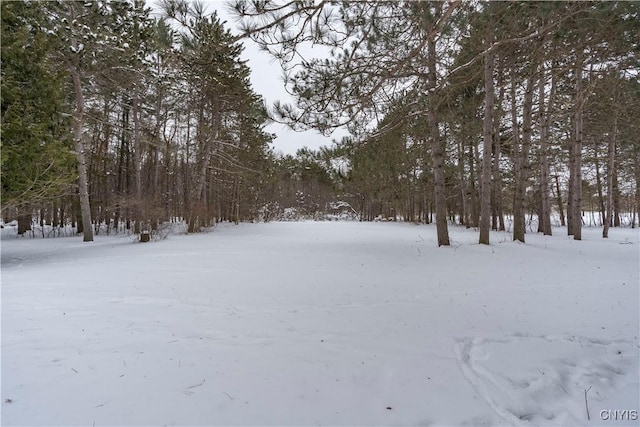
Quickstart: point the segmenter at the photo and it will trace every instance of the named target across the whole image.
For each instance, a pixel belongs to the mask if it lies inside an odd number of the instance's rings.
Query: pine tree
[[[3,2],[1,6],[2,24],[2,54],[1,123],[0,127],[2,146],[2,210],[17,208],[18,212],[30,216],[32,207],[54,199],[66,193],[74,182],[73,157],[69,152],[71,140],[67,137],[70,125],[64,114],[66,107],[62,77],[49,60],[49,56],[54,48],[47,36],[38,30],[36,25],[44,19],[43,11],[38,4],[19,2]]]

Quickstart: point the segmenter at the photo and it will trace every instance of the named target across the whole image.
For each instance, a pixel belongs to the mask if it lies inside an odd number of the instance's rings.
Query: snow
[[[73,45],[70,46],[70,50],[74,53],[79,53],[84,49],[84,45],[83,43],[79,43],[77,47]]]
[[[563,229],[554,229],[555,237],[528,234],[526,244],[512,242],[507,233],[492,233],[492,246],[477,245],[477,232],[451,227],[452,247],[437,248],[434,227],[393,223],[321,222],[220,225],[213,232],[139,244],[126,237],[98,236],[92,244],[81,243],[80,238],[35,239],[7,238],[2,240],[2,425],[599,425],[637,425],[638,400],[639,236],[635,229],[611,229],[611,239],[600,238],[601,229],[584,229],[582,242],[570,240]]]

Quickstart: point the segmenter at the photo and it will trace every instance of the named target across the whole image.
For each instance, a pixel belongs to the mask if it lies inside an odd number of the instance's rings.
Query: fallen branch
[[[202,386],[204,383],[206,379],[202,379],[204,380],[200,383],[190,386],[187,387],[187,389],[190,389]]]
[[[584,391],[585,401],[587,416],[587,417],[590,422],[590,417],[587,398],[587,393],[590,391],[591,387],[591,385],[589,388]]]

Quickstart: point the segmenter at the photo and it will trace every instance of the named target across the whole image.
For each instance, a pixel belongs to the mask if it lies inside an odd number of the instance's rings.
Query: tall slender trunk
[[[523,125],[522,144],[520,149],[518,165],[519,173],[516,173],[514,211],[514,223],[513,240],[525,242],[526,223],[525,218],[525,207],[527,183],[529,176],[528,170],[529,166],[529,151],[531,143],[532,133],[532,111],[534,84],[534,76],[532,72],[527,79],[523,103]]]
[[[133,148],[134,184],[135,200],[133,209],[134,221],[134,233],[138,235],[141,231],[140,227],[144,214],[143,210],[144,206],[142,198],[142,165],[141,156],[142,146],[140,138],[140,99],[135,88],[136,93],[133,99],[132,109],[134,126],[133,133]]]
[[[427,114],[427,118],[431,134],[433,168],[434,172],[434,199],[436,211],[436,225],[438,246],[446,246],[450,245],[448,230],[446,206],[445,181],[445,174],[444,167],[445,159],[446,143],[440,134],[438,113],[437,112],[438,104],[436,86],[437,67],[436,58],[436,42],[432,37],[427,41],[428,49],[428,59],[427,63],[428,71],[429,106]]]
[[[521,162],[520,131],[518,121],[518,114],[516,94],[517,94],[516,85],[516,78],[515,63],[513,63],[511,67],[510,78],[510,93],[511,115],[512,139],[512,156],[514,160],[514,194],[513,203],[514,231],[515,232],[516,218],[520,218],[525,214],[520,210],[520,205],[517,201],[517,190],[520,180],[522,167]]]
[[[496,104],[498,108],[494,110],[493,121],[493,127],[494,159],[493,164],[492,207],[493,211],[492,220],[492,228],[501,231],[505,231],[505,224],[503,211],[502,182],[500,171],[501,143],[500,132],[500,126],[502,111],[501,107],[504,97],[505,88],[502,79],[503,69],[500,69],[497,74],[499,93],[498,99]]]
[[[492,115],[494,106],[494,87],[493,78],[494,58],[492,53],[486,53],[484,60],[484,77],[485,99],[483,129],[483,150],[482,173],[481,196],[481,210],[479,228],[479,244],[489,244],[491,220],[490,216],[491,212],[491,187],[493,127],[493,119]]]
[[[460,139],[457,144],[458,158],[458,167],[460,183],[461,209],[461,216],[460,221],[461,225],[466,225],[467,228],[469,228],[468,210],[467,203],[466,191],[467,186],[466,177],[464,166],[464,148],[463,143]]]
[[[582,157],[583,135],[583,105],[584,99],[582,79],[583,77],[582,69],[583,65],[583,54],[579,52],[576,63],[576,88],[575,111],[574,125],[575,125],[574,141],[572,154],[573,158],[573,165],[574,175],[572,193],[573,222],[572,227],[573,235],[575,240],[581,240],[582,222],[582,215],[581,211],[582,205]]]
[[[73,114],[72,126],[73,130],[78,172],[78,178],[79,200],[83,226],[83,242],[89,242],[93,241],[93,230],[91,226],[91,215],[89,195],[85,147],[82,130],[84,114],[84,98],[80,76],[75,64],[69,64],[68,69],[73,81],[76,108]]]
[[[135,194],[134,211],[134,233],[138,234],[141,233],[141,223],[145,216],[142,192],[142,158],[143,146],[140,133],[141,105],[140,93],[141,89],[139,85],[143,82],[134,81],[132,88],[134,92],[132,109],[134,126],[133,135],[133,158]],[[138,13],[133,13],[133,34],[134,46],[139,46],[139,24]]]
[[[235,225],[238,225],[240,221],[240,195],[241,177],[236,177],[234,180],[234,209],[233,216]]]
[[[160,170],[161,166],[160,159],[160,152],[162,145],[163,139],[161,135],[163,128],[163,122],[161,118],[163,95],[163,91],[160,83],[157,84],[157,98],[155,108],[155,114],[156,118],[153,137],[155,142],[153,150],[153,160],[154,166],[152,180],[152,187],[151,191],[155,198],[161,193],[159,186]]]
[[[539,114],[540,136],[540,165],[541,169],[540,182],[541,206],[541,215],[539,219],[542,231],[544,235],[552,235],[551,222],[551,207],[549,183],[550,169],[548,154],[548,137],[550,133],[550,125],[553,108],[555,89],[555,79],[552,70],[551,77],[551,85],[548,104],[545,112],[545,85],[546,83],[544,65],[541,68],[541,74],[539,84]]]
[[[116,178],[116,191],[118,198],[122,199],[126,190],[125,186],[126,176],[126,153],[128,150],[127,138],[129,125],[129,102],[125,95],[122,104],[122,116],[120,126],[120,143],[118,151]],[[119,222],[124,212],[120,203],[119,202],[115,212],[114,223],[114,227],[117,234],[119,227]]]
[[[636,147],[634,166],[636,188],[635,189],[635,208],[636,216],[638,219],[638,224],[640,227],[640,149]]]
[[[617,133],[617,115],[614,111],[613,124],[613,131],[609,140],[607,156],[608,157],[607,178],[607,191],[606,214],[603,223],[603,238],[609,238],[608,234],[611,222],[613,211],[614,174],[615,162],[616,141]]]
[[[574,140],[574,136],[572,135],[568,143],[569,165],[569,179],[567,187],[567,218],[567,233],[570,237],[574,234],[573,230],[574,226],[574,200],[573,193],[574,195],[575,166],[574,168],[575,158],[574,154],[575,147]],[[574,134],[575,132],[575,126],[574,128]]]
[[[600,162],[598,149],[597,144],[594,144],[594,163],[596,175],[596,190],[598,198],[598,204],[601,221],[603,226],[607,218],[609,218],[605,204],[605,201],[603,192],[602,179],[600,169]]]
[[[436,223],[438,246],[449,245],[450,243],[448,233],[448,228],[446,210],[445,179],[444,169],[445,155],[445,143],[440,137],[438,127],[438,120],[435,112],[429,111],[429,121],[431,129],[433,148],[432,152],[434,173],[434,199],[436,214]]]
[[[51,213],[51,224],[54,229],[58,227],[59,224],[57,212],[57,205],[58,205],[55,200],[52,202]]]
[[[620,193],[617,167],[614,167],[612,172],[613,180],[613,186],[612,190],[613,200],[613,227],[621,227],[620,208]],[[616,148],[614,146],[614,157]]]
[[[213,137],[207,134],[202,150],[202,162],[200,166],[200,171],[198,179],[198,185],[196,195],[199,200],[204,200],[205,196],[205,187],[207,180],[207,171],[211,160],[212,152],[212,145],[211,141]]]
[[[469,169],[469,181],[468,190],[467,190],[471,205],[468,223],[469,227],[477,227],[479,220],[479,211],[476,184],[476,176],[475,167],[476,160],[474,156],[474,150],[477,146],[473,140],[469,138],[469,151],[468,155]]]
[[[197,197],[201,200],[205,198],[205,187],[207,180],[207,173],[214,150],[214,142],[218,135],[219,123],[218,108],[214,106],[210,120],[210,122],[205,125],[202,121],[204,121],[203,112],[201,109],[200,117],[201,123],[199,123],[200,129],[199,134],[202,139],[204,139],[201,154],[202,160],[198,182]]]
[[[554,179],[555,177],[556,195],[556,202],[558,206],[559,214],[560,216],[561,226],[566,226],[565,216],[564,211],[562,198],[561,189],[559,183],[559,176],[555,174]]]
[[[163,194],[165,210],[165,220],[169,220],[177,213],[172,208],[171,203],[174,194],[173,189],[174,180],[172,177],[171,161],[172,155],[172,137],[168,137],[165,135],[166,127],[166,120],[163,125],[162,138],[164,142],[163,164],[164,170],[164,194]],[[177,125],[173,129],[177,129]]]
[[[190,233],[194,231],[194,223],[191,192],[192,185],[191,184],[190,159],[191,131],[191,110],[188,106],[187,110],[186,121],[186,131],[185,154],[182,162],[183,172],[183,190],[184,204],[183,215],[187,222],[188,226],[187,231]]]

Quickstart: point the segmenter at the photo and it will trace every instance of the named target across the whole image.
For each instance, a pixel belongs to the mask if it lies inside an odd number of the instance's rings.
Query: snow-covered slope
[[[632,418],[638,409],[639,234],[634,230],[612,230],[610,240],[600,239],[600,230],[585,230],[583,242],[570,241],[559,228],[554,236],[527,235],[528,244],[511,243],[509,234],[492,233],[492,246],[476,245],[477,232],[451,228],[452,247],[436,248],[434,227],[391,223],[307,222],[221,226],[209,234],[174,236],[162,242],[135,245],[129,238],[101,237],[88,245],[75,238],[45,239],[6,239],[2,241],[2,425],[607,425],[638,425]]]

